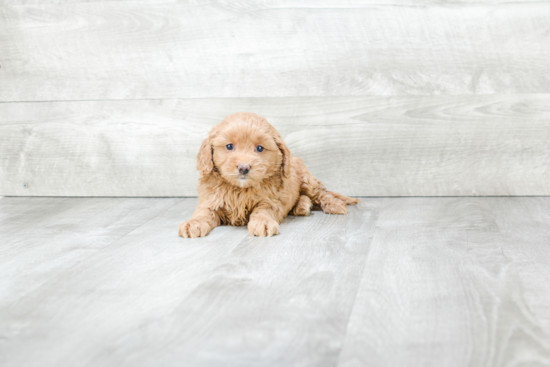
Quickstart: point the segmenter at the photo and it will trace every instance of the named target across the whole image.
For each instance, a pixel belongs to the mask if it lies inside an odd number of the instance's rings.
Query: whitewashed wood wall
[[[550,1],[418,1],[410,0],[210,1],[81,1],[0,1],[0,195],[75,196],[194,196],[197,179],[195,160],[200,142],[212,126],[234,111],[253,111],[265,116],[280,130],[294,155],[302,157],[312,172],[330,188],[356,196],[463,195],[550,195]]]

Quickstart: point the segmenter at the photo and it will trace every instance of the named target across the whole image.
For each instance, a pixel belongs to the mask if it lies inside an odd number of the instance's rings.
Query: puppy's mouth
[[[239,187],[244,188],[244,187],[248,187],[250,182],[247,176],[245,175],[239,175],[236,182],[237,183]]]

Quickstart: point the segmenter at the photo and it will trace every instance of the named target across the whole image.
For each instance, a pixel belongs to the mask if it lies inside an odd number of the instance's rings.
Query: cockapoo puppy
[[[249,235],[263,237],[279,234],[279,225],[288,214],[299,216],[308,216],[313,205],[318,205],[325,214],[347,214],[346,205],[358,204],[359,200],[326,190],[322,183],[310,173],[301,159],[292,156],[277,130],[264,118],[253,113],[240,112],[229,116],[211,130],[207,138],[203,141],[198,155],[197,168],[200,172],[198,189],[199,203],[191,219],[179,224],[179,235],[186,238],[204,237],[215,227],[221,225],[248,226]]]

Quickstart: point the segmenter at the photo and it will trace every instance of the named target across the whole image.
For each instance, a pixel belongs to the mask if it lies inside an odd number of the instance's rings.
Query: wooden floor
[[[0,366],[71,366],[519,366],[550,365],[550,197],[467,197],[463,198],[366,198],[346,216],[330,216],[316,210],[310,217],[289,217],[281,224],[281,235],[269,239],[251,238],[244,227],[219,227],[205,239],[187,240],[177,237],[177,224],[191,215],[198,199],[164,198],[0,198]]]

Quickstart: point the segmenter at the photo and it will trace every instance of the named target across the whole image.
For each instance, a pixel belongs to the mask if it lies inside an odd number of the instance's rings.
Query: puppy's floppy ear
[[[204,139],[199,150],[197,158],[197,170],[203,175],[207,175],[211,173],[214,167],[213,160],[213,148],[211,144],[211,140],[210,135],[208,138]]]
[[[211,173],[215,169],[213,153],[214,153],[213,142],[214,138],[219,134],[220,130],[220,124],[213,127],[209,133],[207,138],[203,140],[197,158],[197,168],[202,175],[207,175]]]
[[[273,134],[275,142],[283,155],[283,158],[281,166],[282,173],[285,178],[287,178],[290,176],[291,168],[291,154],[288,148],[282,139],[279,133],[273,128]]]

